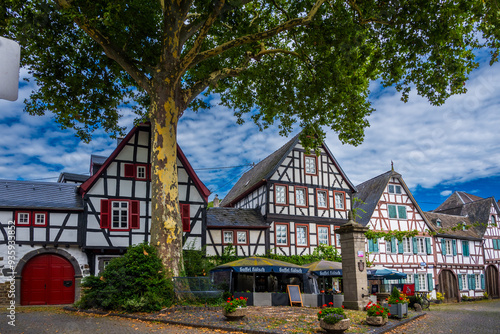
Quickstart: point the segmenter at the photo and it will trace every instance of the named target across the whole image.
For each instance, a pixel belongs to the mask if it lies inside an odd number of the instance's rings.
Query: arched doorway
[[[439,287],[438,291],[444,294],[444,302],[455,302],[459,301],[458,285],[456,277],[452,271],[448,270],[442,270],[439,276]]]
[[[32,258],[27,262],[22,271],[21,286],[21,305],[42,305],[69,304],[74,302],[75,298],[75,272],[72,264],[63,257],[55,254],[43,254]]]
[[[486,290],[489,296],[493,298],[498,298],[500,297],[499,292],[499,272],[495,265],[489,265],[486,269]]]

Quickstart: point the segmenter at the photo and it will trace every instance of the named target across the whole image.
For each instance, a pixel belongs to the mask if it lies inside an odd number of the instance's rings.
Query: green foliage
[[[391,304],[403,303],[407,303],[410,301],[402,294],[401,294],[397,287],[394,287],[388,299],[388,303]]]
[[[386,318],[391,315],[390,314],[389,309],[385,307],[383,307],[377,303],[375,304],[371,302],[369,302],[367,306],[365,308],[366,311],[368,316],[381,316],[385,318]]]
[[[341,321],[342,320],[346,319],[346,315],[343,308],[338,308],[328,307],[330,308],[325,308],[319,311],[317,315],[318,319],[318,321],[321,320],[329,324],[335,324]]]
[[[439,292],[437,292],[436,295],[436,299],[439,301],[444,301],[444,295],[446,294]]]
[[[231,300],[231,298],[227,298],[226,302],[223,307],[226,312],[229,313],[233,312],[238,308],[243,308],[247,306],[247,299],[249,299],[244,297],[234,298],[234,295]]]
[[[123,256],[115,258],[106,266],[100,277],[90,276],[82,280],[83,291],[81,300],[76,303],[77,308],[99,308],[109,310],[123,310],[131,312],[150,312],[157,311],[172,304],[173,298],[173,289],[171,281],[166,279],[166,273],[154,247],[144,244],[131,246]]]
[[[408,238],[411,238],[416,236],[419,234],[418,230],[407,231],[393,230],[384,232],[380,231],[381,232],[376,232],[372,230],[369,230],[365,232],[365,237],[368,239],[378,239],[382,238],[388,241],[389,241],[393,238],[398,239],[396,240],[402,241],[404,237]]]
[[[205,255],[206,254],[204,246],[201,250],[194,250],[194,242],[186,246],[183,251],[183,255],[184,265],[185,271],[183,276],[190,277],[204,276],[208,275],[210,270],[216,266],[213,260]]]
[[[485,290],[483,293],[483,299],[489,299],[489,296],[487,292]]]

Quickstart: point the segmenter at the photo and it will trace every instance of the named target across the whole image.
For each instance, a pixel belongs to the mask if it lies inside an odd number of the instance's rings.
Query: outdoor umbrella
[[[399,272],[393,269],[386,268],[381,266],[377,266],[372,268],[367,269],[368,280],[369,279],[373,279],[371,280],[378,279],[399,279],[406,278],[407,274]]]
[[[239,273],[271,273],[269,272],[288,274],[305,274],[309,269],[301,266],[286,262],[267,258],[257,257],[250,257],[230,262],[219,266],[218,266],[210,271],[223,271],[230,270]]]
[[[342,262],[336,262],[324,260],[320,260],[312,263],[303,265],[303,267],[308,268],[311,273],[317,276],[334,276],[338,277],[342,276]]]

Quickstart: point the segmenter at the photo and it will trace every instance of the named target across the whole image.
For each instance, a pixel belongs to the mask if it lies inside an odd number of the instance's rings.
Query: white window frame
[[[317,190],[317,204],[318,208],[324,209],[328,209],[328,190]],[[322,197],[324,201],[324,202],[320,200],[320,194],[324,195]]]
[[[317,157],[309,156],[305,156],[305,164],[304,168],[305,170],[305,174],[310,175],[316,175],[317,173],[317,165],[316,160],[317,162]]]
[[[327,226],[318,226],[318,245],[322,244],[325,245],[329,246],[330,244],[330,238],[329,227]],[[326,239],[325,237],[326,235]]]
[[[468,281],[467,274],[458,274],[461,276],[462,280],[462,291],[465,290],[469,290],[468,285]]]
[[[452,240],[450,239],[445,239],[445,245],[446,255],[449,256],[453,256],[453,247]]]
[[[419,284],[419,291],[429,291],[428,289],[427,274],[419,273],[417,273],[417,277]]]
[[[402,194],[402,192],[401,185],[389,184],[388,187],[388,192],[392,194]]]
[[[47,217],[46,213],[36,213],[34,214],[33,225],[36,226],[46,226],[46,223]],[[42,219],[39,221],[40,216]]]
[[[17,215],[17,225],[25,226],[29,226],[30,224],[30,213],[28,212],[18,212]],[[23,219],[21,218],[22,216],[23,218]],[[27,219],[24,219],[25,218]]]
[[[417,244],[417,253],[421,254],[425,254],[426,252],[426,245],[425,238],[418,237],[416,238]]]
[[[147,173],[146,166],[145,166],[140,165],[136,166],[136,178],[139,179],[146,179],[147,177]]]
[[[130,206],[128,201],[115,201],[111,200],[111,229],[116,230],[128,230],[130,226],[129,218],[129,214]],[[115,223],[115,217],[118,217],[118,221]],[[115,204],[118,204],[118,207],[115,207]],[[123,203],[126,206],[122,206]]]
[[[276,245],[279,246],[287,246],[289,245],[288,238],[288,224],[276,224]],[[283,241],[284,239],[284,243]]]
[[[345,197],[343,192],[334,192],[335,205],[335,209],[340,210],[345,210]],[[339,203],[338,197],[340,198],[340,202]]]
[[[233,231],[223,231],[223,243],[226,244],[234,244],[234,235]],[[228,237],[229,235],[230,237],[230,238]]]
[[[306,207],[307,205],[307,188],[299,187],[295,187],[295,197],[296,201],[295,205],[301,207]],[[299,195],[299,193],[302,193],[302,195]],[[300,202],[298,201],[301,200]]]
[[[248,235],[247,231],[238,231],[236,232],[237,236],[237,244],[247,244]],[[241,236],[244,235],[243,241],[240,240],[240,236]]]
[[[286,205],[287,203],[287,187],[284,185],[275,185],[275,203],[279,205]]]
[[[404,237],[402,241],[403,243],[403,253],[412,253],[412,239],[405,237]]]
[[[481,290],[481,278],[480,274],[473,274],[475,275],[474,279],[475,277],[475,290]]]
[[[296,231],[296,246],[298,246],[307,247],[309,243],[308,242],[308,227],[304,225],[299,225],[295,227]],[[299,230],[302,231],[304,232],[299,232]]]

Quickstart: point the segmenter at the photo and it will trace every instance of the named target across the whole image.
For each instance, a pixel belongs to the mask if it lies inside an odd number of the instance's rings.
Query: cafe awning
[[[338,277],[342,276],[342,262],[337,262],[325,260],[321,260],[308,264],[302,266],[305,267],[312,273],[318,276],[327,276]]]
[[[309,269],[304,267],[283,261],[260,257],[250,257],[234,261],[218,266],[210,271],[224,271],[228,270],[240,273],[267,273],[296,274],[302,274],[307,273]]]

